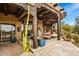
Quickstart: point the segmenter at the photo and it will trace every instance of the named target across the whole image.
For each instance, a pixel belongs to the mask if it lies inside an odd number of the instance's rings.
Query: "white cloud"
[[[70,14],[74,12],[75,10],[79,9],[79,4],[77,3],[72,4],[69,8],[66,9],[66,10],[68,14]]]
[[[71,5],[67,5],[66,8],[68,8],[64,10],[67,12],[67,16],[64,20],[67,24],[71,25],[75,25],[75,19],[79,14],[75,11],[78,10],[79,10],[79,3],[72,3]]]

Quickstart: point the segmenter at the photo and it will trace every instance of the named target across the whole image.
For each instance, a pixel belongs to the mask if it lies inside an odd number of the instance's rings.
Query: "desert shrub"
[[[79,35],[76,33],[72,35],[72,37],[75,41],[75,43],[78,43],[79,41]]]
[[[62,29],[63,29],[67,32],[73,32],[74,27],[70,25],[66,24],[64,24],[63,26],[62,24]]]
[[[73,37],[72,36],[71,33],[67,32],[64,33],[64,34],[68,40],[69,39]]]
[[[64,34],[67,40],[71,42],[74,41],[75,43],[79,43],[79,35],[77,33],[65,32]]]

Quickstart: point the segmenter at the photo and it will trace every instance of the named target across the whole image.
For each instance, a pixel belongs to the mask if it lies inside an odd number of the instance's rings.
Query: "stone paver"
[[[79,56],[79,48],[75,46],[75,45],[70,42],[64,41],[59,41],[52,39],[50,40],[45,40],[47,41],[45,46],[44,47],[40,47],[37,49],[32,49],[32,50],[34,53],[33,54],[31,53],[28,54],[30,56]],[[17,56],[15,55],[22,56],[27,56],[27,55],[26,53],[22,53],[23,51],[22,50],[22,46],[21,48],[20,44],[16,43],[12,44],[3,44],[1,45],[0,43],[0,56]]]
[[[0,44],[0,56],[14,56],[18,55],[22,53],[22,48],[20,44],[16,43],[10,43],[8,44]]]
[[[33,50],[34,51],[33,55],[32,53],[28,54],[31,56],[79,56],[79,48],[74,45],[70,42],[64,41],[54,41],[53,43],[51,39],[49,44],[48,44],[44,47]]]

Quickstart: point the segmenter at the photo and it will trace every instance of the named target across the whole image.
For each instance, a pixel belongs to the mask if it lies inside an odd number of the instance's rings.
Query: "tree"
[[[78,16],[75,21],[74,32],[77,32],[75,33],[79,34],[79,16]]]
[[[79,25],[79,16],[78,16],[75,21],[76,22],[75,25]]]

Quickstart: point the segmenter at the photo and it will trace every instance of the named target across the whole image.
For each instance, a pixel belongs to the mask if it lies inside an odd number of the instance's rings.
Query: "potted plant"
[[[42,47],[45,46],[46,41],[43,37],[42,35],[43,33],[41,29],[39,27],[38,29],[38,46]]]
[[[16,37],[15,36],[11,36],[10,41],[12,43],[16,43]]]

